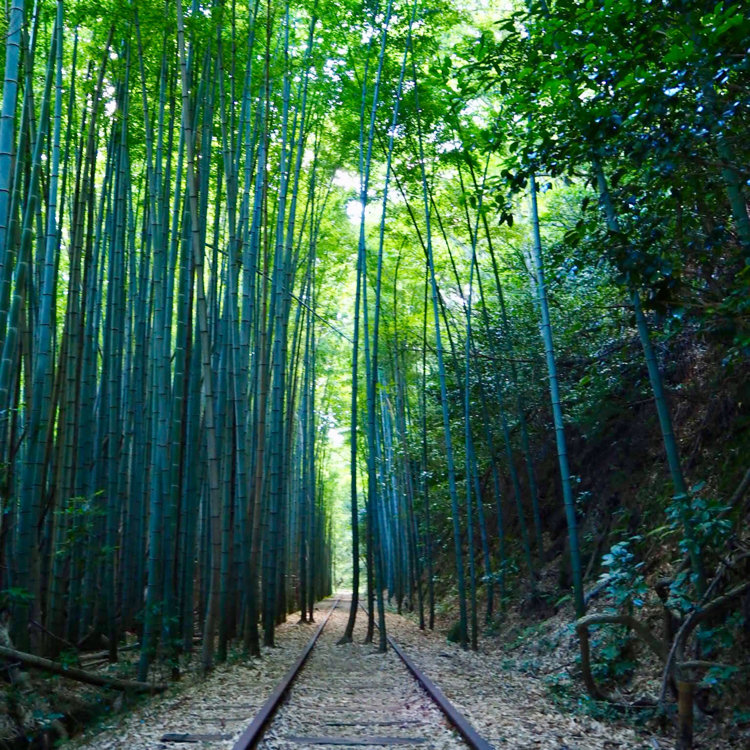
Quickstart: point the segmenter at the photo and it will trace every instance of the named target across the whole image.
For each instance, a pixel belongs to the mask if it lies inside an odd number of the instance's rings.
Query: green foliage
[[[682,525],[688,524],[692,531],[692,540],[683,535],[679,543],[680,550],[686,554],[693,552],[710,554],[723,549],[732,530],[732,523],[728,515],[729,508],[714,497],[707,497],[701,494],[704,483],[693,486],[689,495],[684,497],[675,497],[665,511],[673,531],[678,531]]]
[[[695,635],[700,648],[700,653],[708,658],[717,658],[722,653],[731,652],[732,648],[740,637],[743,629],[743,617],[741,612],[733,612],[722,622],[702,628]],[[730,665],[717,665],[708,670],[703,677],[703,682],[708,685],[717,686],[725,682],[739,670],[735,667]]]
[[[703,676],[699,684],[704,687],[709,688],[716,694],[720,695],[728,688],[731,683],[731,679],[738,674],[740,668],[730,665],[718,665],[709,669]]]
[[[572,256],[588,246],[612,266],[612,279],[623,285],[642,287],[649,304],[662,312],[677,307],[732,345],[732,352],[745,351],[748,319],[738,309],[747,298],[747,277],[744,272],[748,243],[741,210],[730,209],[735,226],[726,221],[733,188],[734,176],[722,164],[747,157],[747,140],[742,138],[748,111],[738,94],[748,90],[748,25],[740,22],[740,3],[720,4],[709,9],[691,0],[672,6],[652,4],[636,10],[633,5],[608,3],[595,13],[583,12],[576,3],[563,0],[510,13],[497,24],[495,34],[485,34],[473,45],[462,91],[468,99],[491,95],[496,109],[513,117],[501,116],[490,126],[495,146],[504,156],[506,167],[500,172],[506,187],[494,186],[498,196],[522,191],[531,168],[555,176],[588,179],[592,157],[596,156],[606,167],[620,227],[617,233],[605,229],[591,210],[569,224],[561,244]],[[719,247],[729,254],[732,272],[717,262]],[[712,274],[732,290],[722,295],[706,274]],[[510,209],[505,197],[497,203],[502,222]],[[656,48],[666,50],[657,63],[651,51]]]
[[[543,681],[548,695],[552,702],[564,709],[568,709],[574,697],[574,684],[568,673],[564,671],[561,671],[545,676]]]
[[[585,694],[581,694],[572,678],[568,672],[564,671],[544,676],[543,682],[550,700],[564,712],[590,717],[600,721],[614,721],[622,719],[622,714],[611,703],[604,701],[598,701]]]
[[[721,554],[732,532],[732,523],[727,514],[728,508],[715,498],[700,494],[704,486],[703,483],[693,486],[688,496],[674,498],[667,507],[666,512],[670,530],[678,537],[678,548],[684,556],[693,552],[704,557]],[[669,605],[686,614],[696,606],[696,577],[693,570],[685,570],[678,573],[670,586]],[[686,533],[686,529],[690,529],[690,534]]]
[[[595,656],[592,660],[592,674],[598,681],[618,683],[632,675],[636,665],[633,653],[634,642],[627,628],[619,625],[596,628],[592,628],[591,646]]]
[[[649,591],[642,572],[643,562],[638,560],[633,549],[642,539],[641,535],[636,535],[612,545],[609,552],[602,556],[602,564],[607,569],[600,577],[600,581],[604,583],[606,592],[614,610],[621,613],[632,614],[633,610],[642,608]],[[636,666],[636,662],[633,655],[633,638],[626,626],[592,626],[592,674],[599,681],[609,681],[618,682],[631,676]]]
[[[602,556],[602,563],[608,570],[600,576],[600,580],[607,583],[605,589],[615,608],[620,611],[629,611],[634,607],[639,609],[643,606],[648,590],[642,571],[643,561],[637,562],[635,553],[630,549],[641,540],[641,536],[637,535],[617,543],[612,546],[609,552]]]
[[[57,547],[56,554],[61,556],[70,554],[71,550],[88,541],[96,523],[101,519],[106,517],[106,509],[102,501],[104,494],[104,490],[95,492],[92,498],[81,496],[70,498],[69,502],[61,509],[56,512],[67,521],[65,535]],[[105,550],[101,549],[100,554],[104,554]]]
[[[34,594],[26,588],[18,586],[3,589],[0,593],[0,608],[5,608],[14,604],[28,604],[34,600]]]

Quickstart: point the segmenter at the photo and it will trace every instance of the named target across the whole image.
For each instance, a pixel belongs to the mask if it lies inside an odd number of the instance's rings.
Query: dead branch
[[[662,660],[666,659],[668,654],[667,645],[653,634],[649,628],[632,616],[623,614],[591,614],[579,619],[576,623],[576,629],[580,634],[582,630],[587,630],[591,625],[600,624],[618,624],[625,625],[636,633]]]
[[[109,676],[96,674],[75,668],[70,668],[56,662],[8,647],[0,647],[0,657],[20,662],[29,667],[56,674],[70,679],[89,684],[108,687],[118,690],[125,691],[158,693],[166,690],[168,685],[161,683],[148,683],[121,679]]]

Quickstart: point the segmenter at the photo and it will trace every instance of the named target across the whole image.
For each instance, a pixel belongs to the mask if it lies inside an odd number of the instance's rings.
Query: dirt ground
[[[605,714],[597,715],[575,694],[571,676],[574,671],[575,640],[563,617],[545,622],[534,639],[509,639],[514,626],[509,626],[504,637],[483,637],[478,652],[466,651],[446,639],[444,631],[421,631],[411,619],[389,612],[387,619],[389,633],[489,742],[497,748],[520,750],[604,750],[617,748],[639,750],[675,750],[675,740],[638,716],[627,719]],[[166,734],[195,733],[206,737],[200,746],[229,749],[297,656],[317,625],[300,624],[296,614],[277,630],[277,647],[263,650],[262,658],[247,660],[236,654],[204,680],[190,674],[163,695],[144,700],[134,707],[110,714],[64,746],[68,750],[150,750],[184,746],[160,740]],[[370,664],[373,674],[384,667],[372,645],[362,645],[359,638],[350,646],[327,645],[330,653],[319,658],[340,659],[334,649],[348,649],[345,660],[351,660],[351,685],[340,679],[335,684],[344,701],[362,689],[362,679],[354,665],[363,659]],[[713,736],[699,727],[696,748],[748,748],[747,737]],[[334,630],[343,626],[343,611],[327,626]],[[364,621],[365,613],[359,612],[358,620]],[[395,660],[394,653],[384,659]]]

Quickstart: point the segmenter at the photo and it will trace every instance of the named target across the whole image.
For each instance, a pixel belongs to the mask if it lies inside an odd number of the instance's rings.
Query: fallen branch
[[[168,685],[161,683],[150,683],[127,680],[104,675],[95,674],[76,668],[70,668],[53,661],[7,647],[0,647],[0,657],[20,662],[26,666],[66,677],[70,679],[89,684],[108,687],[118,690],[125,691],[158,693],[166,690]]]
[[[627,626],[635,632],[663,661],[666,660],[668,652],[666,644],[654,635],[648,627],[630,615],[618,614],[600,614],[596,613],[582,617],[577,621],[575,626],[580,635],[582,630],[588,630],[589,626],[597,624],[619,624]]]
[[[81,662],[81,666],[85,667],[89,667],[94,664],[100,663],[102,659],[109,661],[109,650],[102,650],[104,651],[86,652],[79,654]],[[139,642],[127,645],[118,647],[118,652],[125,652],[139,649],[141,645]]]
[[[647,697],[640,698],[632,703],[626,703],[616,699],[602,691],[597,684],[593,676],[590,659],[589,625],[609,623],[628,625],[643,637],[646,642],[659,653],[662,648],[665,653],[667,648],[649,631],[647,627],[630,616],[611,614],[592,614],[581,618],[574,624],[579,638],[582,677],[588,693],[592,698],[618,710],[627,711],[648,707],[655,705],[655,701]]]

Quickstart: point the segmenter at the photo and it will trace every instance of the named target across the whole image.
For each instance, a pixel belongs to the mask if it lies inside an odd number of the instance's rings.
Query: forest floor
[[[568,655],[548,653],[548,660],[536,659],[536,668],[530,668],[528,654],[516,653],[515,645],[500,637],[482,637],[477,651],[464,650],[457,644],[447,641],[442,626],[433,631],[421,630],[409,619],[389,614],[389,628],[396,639],[470,721],[482,736],[500,750],[614,750],[618,748],[633,750],[675,750],[674,740],[646,727],[609,717],[595,718],[582,710],[571,710],[571,705],[556,699],[548,678],[563,673]]]
[[[628,714],[604,702],[592,701],[586,693],[580,673],[578,639],[573,627],[574,615],[571,604],[567,604],[545,619],[520,606],[505,613],[500,624],[480,637],[478,651],[464,650],[444,637],[458,617],[453,611],[437,615],[434,631],[418,629],[414,615],[399,619],[399,640],[484,736],[499,749],[585,750],[622,748],[676,750],[676,724],[656,717],[653,708],[634,709]],[[740,694],[715,698],[711,716],[695,709],[694,750],[750,750],[750,724],[739,725],[732,717],[742,699]],[[642,698],[649,700],[659,695],[662,667],[644,645],[635,642],[632,656],[638,665],[625,686],[607,689],[614,700],[630,705]],[[603,602],[595,602],[588,611],[606,610]]]
[[[617,748],[640,750],[674,750],[674,740],[653,730],[637,719],[628,721],[610,716],[594,717],[582,707],[560,700],[553,685],[566,668],[563,660],[570,658],[564,648],[530,668],[528,653],[499,637],[482,638],[478,652],[465,651],[447,640],[443,631],[421,631],[409,618],[388,613],[388,631],[485,738],[499,750],[613,750]],[[164,750],[180,746],[160,741],[163,734],[187,732],[215,736],[215,741],[205,743],[206,748],[229,748],[298,654],[316,626],[298,623],[299,615],[292,615],[277,631],[277,647],[263,650],[262,659],[244,660],[237,653],[204,680],[188,673],[162,696],[146,699],[132,708],[108,715],[90,727],[83,735],[64,744],[66,750]],[[374,646],[356,643],[348,647],[351,659],[378,659]],[[724,743],[698,745],[703,748],[732,746]],[[360,680],[347,691],[351,695],[361,688]]]

